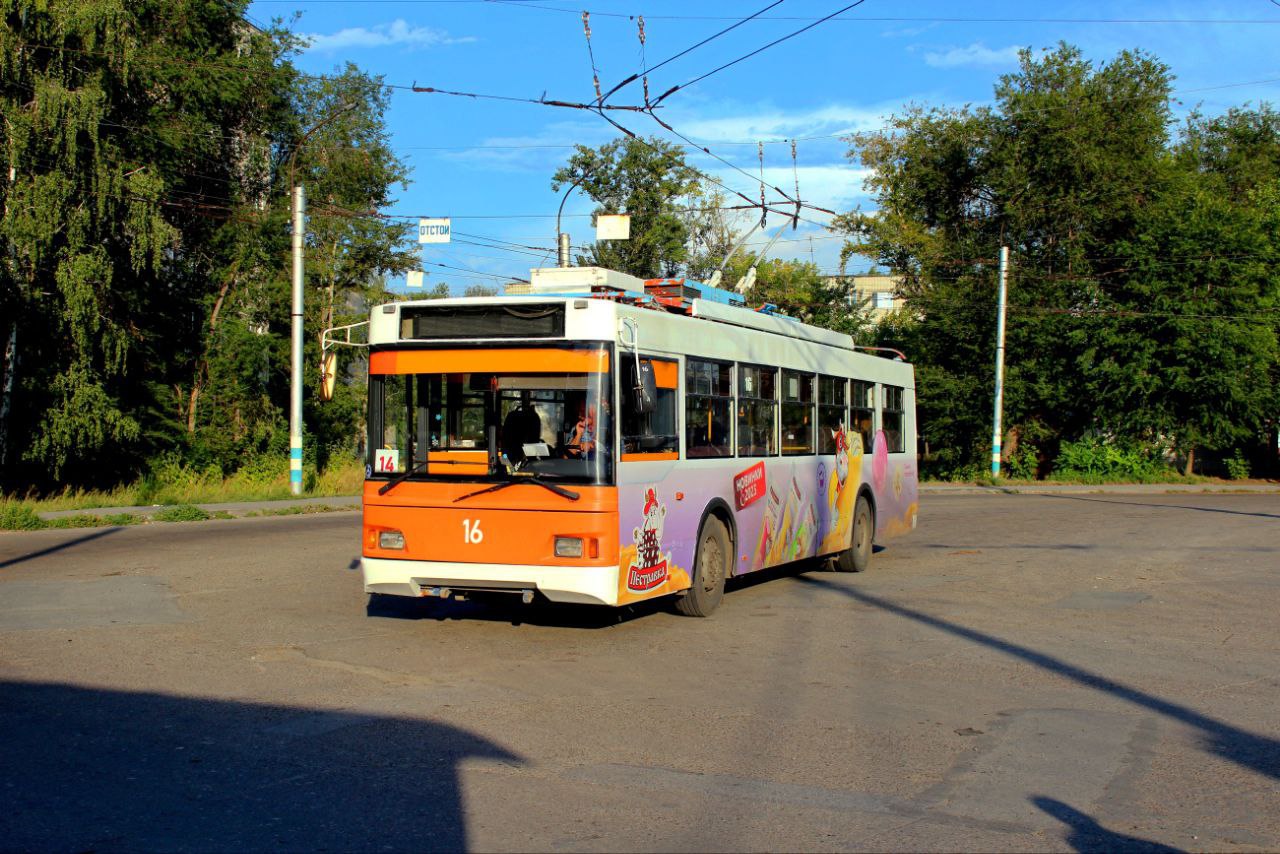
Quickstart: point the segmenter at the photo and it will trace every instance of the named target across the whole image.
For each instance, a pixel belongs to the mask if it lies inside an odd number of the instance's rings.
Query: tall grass
[[[202,470],[174,463],[163,463],[147,476],[133,484],[104,491],[67,490],[59,494],[37,498],[28,497],[20,503],[35,512],[43,512],[111,507],[196,504],[285,499],[292,498],[287,462],[261,461],[245,467],[226,477],[215,466]],[[309,467],[304,470],[304,495],[308,497],[327,497],[359,494],[364,478],[363,464],[353,460],[334,461],[320,473]],[[7,505],[18,504],[18,496],[0,499]]]

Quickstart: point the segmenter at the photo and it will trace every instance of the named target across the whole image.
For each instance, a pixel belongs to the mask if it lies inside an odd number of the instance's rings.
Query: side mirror
[[[633,411],[639,414],[649,414],[656,409],[657,386],[652,361],[642,360],[638,363],[635,387],[631,390]]]
[[[327,402],[332,399],[335,391],[337,369],[335,352],[330,351],[324,354],[321,360],[319,396],[322,401]]]

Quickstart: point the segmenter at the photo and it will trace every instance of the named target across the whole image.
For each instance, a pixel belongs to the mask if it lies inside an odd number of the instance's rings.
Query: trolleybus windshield
[[[407,479],[497,481],[523,475],[570,483],[601,484],[612,482],[611,382],[608,351],[603,348],[583,349],[516,348],[492,350],[408,350],[376,352],[370,357],[368,474],[373,479],[410,475]]]

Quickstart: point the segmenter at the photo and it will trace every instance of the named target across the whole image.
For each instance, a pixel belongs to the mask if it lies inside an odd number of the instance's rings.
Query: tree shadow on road
[[[1037,497],[1043,499],[1079,501],[1131,506],[1146,507],[1169,510],[1182,510],[1276,519],[1280,519],[1280,514],[1226,509],[1226,508],[1187,505],[1112,499],[1103,497],[1070,495],[1033,494]]]
[[[113,534],[124,528],[115,526],[95,530],[90,533],[68,539],[37,551],[0,561],[0,569],[28,561]]]
[[[1252,733],[1189,708],[1074,665],[1053,656],[953,622],[912,609],[875,595],[822,578],[807,575],[798,577],[800,582],[829,589],[862,603],[998,651],[1070,680],[1081,686],[1102,692],[1199,730],[1208,748],[1218,755],[1246,768],[1280,780],[1280,740]]]
[[[1072,830],[1065,841],[1073,850],[1079,852],[1118,852],[1122,854],[1179,854],[1182,850],[1153,841],[1117,833],[1102,826],[1095,819],[1063,802],[1043,796],[1035,796],[1030,799],[1032,803],[1046,813],[1062,822]]]
[[[362,850],[464,850],[468,843],[458,777],[459,763],[474,758],[520,763],[520,758],[465,730],[425,720],[38,683],[0,682],[0,787],[7,799],[0,816],[0,839],[8,850],[203,850],[207,851]]]

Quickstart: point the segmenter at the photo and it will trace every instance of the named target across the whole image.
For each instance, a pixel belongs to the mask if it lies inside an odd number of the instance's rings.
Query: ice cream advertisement
[[[621,466],[620,511],[623,547],[619,567],[619,603],[632,602],[689,588],[699,528],[707,508],[714,506],[732,517],[731,532],[735,549],[734,575],[842,551],[850,547],[854,512],[859,490],[869,485],[874,499],[876,534],[883,537],[914,529],[917,509],[917,472],[914,458],[886,453],[884,435],[877,433],[870,453],[864,451],[860,435],[842,425],[831,435],[836,452],[829,455],[725,460],[682,460],[663,465]]]

